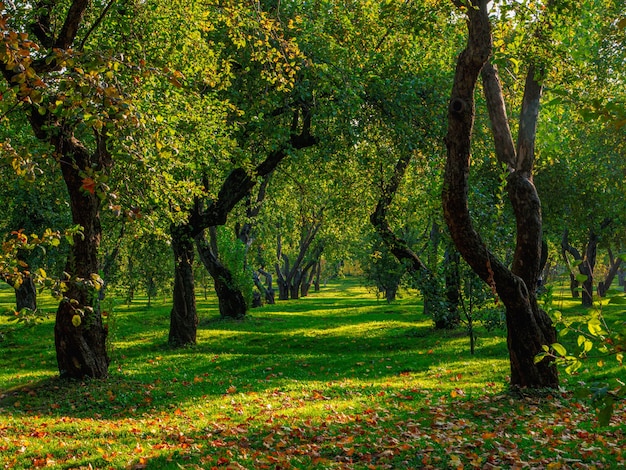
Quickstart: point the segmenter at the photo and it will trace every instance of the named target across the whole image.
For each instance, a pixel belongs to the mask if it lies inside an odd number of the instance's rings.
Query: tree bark
[[[282,240],[280,232],[277,237],[277,261],[275,267],[277,273],[279,290],[279,300],[298,299],[300,295],[302,283],[306,280],[306,276],[309,271],[319,259],[323,250],[323,245],[318,245],[309,257],[309,261],[305,263],[309,249],[322,225],[322,209],[319,214],[315,217],[315,222],[309,222],[304,224],[298,248],[298,254],[292,265],[289,258],[282,250]],[[280,260],[284,262],[281,270]]]
[[[196,344],[198,318],[196,306],[194,276],[193,272],[194,250],[193,239],[191,235],[192,229],[186,224],[174,225],[170,226],[171,241],[174,257],[174,276],[173,303],[170,315],[170,325],[168,341],[172,347],[178,347]]]
[[[23,275],[21,285],[15,290],[16,302],[16,308],[18,312],[25,308],[35,312],[37,309],[37,293],[35,283],[30,275]]]
[[[265,177],[271,174],[280,163],[288,154],[289,150],[303,149],[317,144],[317,139],[310,134],[312,116],[309,108],[303,105],[302,116],[299,109],[294,110],[289,141],[283,147],[272,152],[251,171],[241,168],[236,168],[232,170],[223,182],[216,198],[209,201],[202,201],[202,208],[199,200],[189,212],[189,219],[187,225],[189,229],[188,237],[192,240],[201,235],[205,229],[226,224],[228,216],[237,203],[249,194],[256,184],[258,177]],[[188,275],[182,277],[178,281],[189,283],[188,288],[179,284],[178,289],[184,293],[186,288],[190,293],[184,295],[179,293],[179,300],[186,300],[186,306],[174,303],[172,314],[179,312],[185,318],[186,312],[197,318],[195,311],[195,297],[192,297],[193,290],[193,271]],[[177,338],[179,333],[170,331],[170,337]],[[194,322],[190,321],[187,326],[195,329]],[[171,321],[171,325],[178,325],[178,321]],[[186,266],[180,268],[187,273]],[[189,338],[193,337],[195,343],[195,332]],[[300,133],[296,132],[300,126]]]
[[[545,360],[535,364],[534,358],[544,346],[556,342],[556,333],[547,314],[539,309],[535,294],[541,255],[541,216],[539,199],[532,181],[532,171],[535,131],[541,87],[536,81],[533,66],[528,72],[521,115],[516,155],[511,155],[512,139],[509,131],[494,132],[505,128],[506,114],[499,81],[494,67],[484,67],[483,84],[496,144],[496,157],[509,167],[508,192],[517,222],[517,236],[513,264],[510,270],[490,252],[473,226],[468,206],[471,141],[475,110],[474,93],[479,74],[487,62],[492,50],[491,28],[486,0],[475,0],[467,8],[469,35],[467,46],[459,56],[448,110],[447,155],[442,196],[445,219],[456,247],[470,266],[501,298],[506,308],[507,338],[511,370],[511,385],[521,387],[558,387],[558,374],[556,368]]]
[[[582,283],[582,307],[593,307],[594,282],[595,274],[594,276],[597,253],[597,247],[599,239],[598,235],[591,230],[585,250],[585,256],[582,262],[579,266],[580,273],[586,276]]]

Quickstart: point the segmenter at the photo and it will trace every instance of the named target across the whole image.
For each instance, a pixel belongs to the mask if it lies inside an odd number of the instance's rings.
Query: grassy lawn
[[[624,468],[626,456],[626,408],[620,403],[609,427],[598,427],[590,403],[573,400],[571,390],[579,380],[589,380],[593,371],[583,370],[578,376],[562,376],[563,388],[560,392],[514,397],[507,392],[508,361],[504,333],[480,331],[475,356],[469,355],[469,338],[464,330],[435,332],[416,298],[409,294],[392,305],[376,298],[352,279],[331,284],[310,297],[253,310],[249,318],[241,323],[219,320],[214,298],[199,299],[200,322],[197,347],[172,351],[166,345],[169,322],[169,304],[136,299],[131,305],[106,301],[105,309],[110,310],[111,367],[108,381],[63,382],[57,379],[52,316],[41,324],[0,337],[0,467],[5,468],[112,468],[117,469],[304,468],[431,468],[522,469]],[[556,291],[555,305],[568,315],[580,314],[579,306],[561,299]],[[0,305],[12,306],[12,291],[1,288]],[[606,316],[623,317],[623,307],[606,306]],[[607,364],[602,373],[619,376],[625,369]],[[0,328],[7,325],[7,316],[0,318]],[[50,301],[44,306],[53,312],[55,305]]]

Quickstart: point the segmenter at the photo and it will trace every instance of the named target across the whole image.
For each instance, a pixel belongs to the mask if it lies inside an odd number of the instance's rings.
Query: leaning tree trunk
[[[598,295],[601,297],[605,297],[611,286],[620,269],[622,263],[622,259],[618,257],[617,259],[613,257],[611,250],[609,250],[609,270],[605,279],[605,280],[598,283]]]
[[[194,254],[194,246],[190,227],[185,224],[177,225],[173,224],[170,228],[172,246],[174,257],[174,275],[173,304],[170,316],[169,344],[174,347],[196,344],[198,318],[196,306],[195,291],[193,268]]]
[[[424,308],[424,314],[432,317],[436,329],[446,329],[453,328],[458,325],[460,318],[455,307],[453,316],[449,316],[450,309],[442,308],[445,304],[443,293],[440,287],[439,282],[435,274],[408,245],[406,241],[394,233],[389,224],[386,217],[387,211],[397,191],[411,159],[411,153],[405,153],[398,159],[391,179],[383,188],[375,209],[370,216],[370,222],[389,250],[400,263],[406,263],[408,270],[415,280],[423,296]],[[439,234],[431,233],[435,238]]]
[[[236,285],[231,271],[219,261],[217,255],[205,239],[204,233],[196,236],[195,240],[199,255],[201,260],[214,281],[214,287],[218,298],[220,315],[222,318],[241,319],[245,317],[247,313],[248,307],[247,303],[240,289]]]
[[[445,219],[456,247],[470,266],[499,296],[506,307],[507,337],[511,371],[511,385],[521,387],[558,387],[558,374],[555,366],[545,360],[536,364],[534,359],[544,346],[556,342],[556,332],[547,314],[538,308],[535,290],[540,269],[541,251],[541,219],[540,202],[531,178],[534,159],[534,145],[541,87],[535,79],[536,70],[531,66],[528,72],[520,120],[517,150],[511,135],[497,70],[487,62],[492,52],[491,27],[487,5],[489,0],[473,0],[467,9],[469,36],[467,46],[459,56],[448,110],[447,155],[442,196]],[[517,236],[513,263],[510,269],[489,251],[474,227],[468,205],[471,141],[475,110],[474,93],[477,80],[482,69],[483,84],[498,160],[507,165],[510,172],[507,189],[517,222]],[[461,6],[463,2],[459,0],[455,4]]]
[[[66,280],[67,289],[56,313],[55,332],[55,342],[58,366],[61,377],[74,378],[82,378],[86,377],[103,378],[107,376],[109,360],[106,348],[107,330],[104,326],[99,308],[97,290],[100,286],[94,277],[98,272],[98,250],[101,238],[100,212],[100,200],[98,196],[82,188],[81,169],[85,169],[91,160],[85,149],[75,143],[65,142],[74,152],[72,157],[63,157],[60,162],[63,175],[69,194],[73,223],[82,227],[82,232],[74,236],[65,270],[71,276]]]

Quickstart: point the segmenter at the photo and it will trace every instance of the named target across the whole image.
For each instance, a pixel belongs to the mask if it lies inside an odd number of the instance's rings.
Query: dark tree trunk
[[[262,269],[257,270],[261,275],[265,277],[266,281],[266,285],[259,289],[264,293],[266,304],[275,304],[275,292],[273,286],[273,279],[272,275],[268,272],[267,272]]]
[[[598,295],[601,297],[605,297],[613,282],[617,274],[620,269],[622,261],[621,258],[614,259],[611,253],[609,251],[609,271],[605,280],[598,283]]]
[[[318,263],[316,265],[315,269],[314,288],[314,292],[320,292],[320,282],[322,267],[322,261],[318,259]]]
[[[569,233],[568,229],[565,229],[561,240],[561,252],[563,259],[568,267],[570,283],[570,291],[573,298],[577,298],[580,296],[579,289],[579,282],[568,257],[568,253],[573,256],[574,260],[580,264],[582,261],[582,257],[579,251],[569,243]]]
[[[251,171],[241,168],[236,168],[231,171],[223,182],[216,198],[209,201],[197,201],[194,207],[190,209],[187,232],[183,238],[183,244],[176,247],[182,256],[180,260],[193,260],[193,239],[202,235],[205,229],[225,224],[228,216],[237,203],[250,194],[256,183],[258,177],[265,177],[272,173],[281,161],[287,156],[289,151],[306,148],[317,144],[317,139],[310,134],[312,115],[308,106],[304,105],[299,109],[293,110],[293,117],[290,136],[284,147],[276,150],[271,153]],[[195,334],[197,322],[193,284],[193,271],[190,264],[181,267],[180,278],[175,275],[174,298],[170,328],[170,337],[176,345],[188,344],[191,340],[195,343]],[[185,336],[186,331],[190,334],[193,330],[193,335]]]
[[[594,275],[597,253],[598,235],[592,231],[590,233],[585,252],[585,256],[582,262],[579,266],[580,273],[586,276],[582,284],[582,306],[587,307],[593,307],[594,281]]]
[[[207,242],[203,234],[195,236],[196,245],[200,258],[202,262],[213,279],[216,293],[218,298],[220,315],[223,318],[237,319],[238,320],[244,318],[247,313],[248,307],[245,299],[241,291],[235,284],[232,274],[228,268],[221,263],[215,249],[215,243],[213,249]],[[211,241],[215,241],[214,234]]]
[[[37,311],[37,293],[35,283],[30,275],[22,275],[22,282],[19,287],[15,289],[16,303],[16,308],[18,312],[25,308],[33,311]]]
[[[168,342],[173,347],[178,347],[196,344],[198,318],[196,306],[195,289],[193,269],[194,253],[194,247],[191,227],[185,224],[177,225],[173,224],[170,228],[172,246],[174,257],[174,276],[173,303],[170,315],[170,325]]]
[[[397,295],[398,287],[397,285],[395,286],[390,286],[386,288],[385,289],[385,296],[387,303],[391,303],[395,301]]]
[[[304,274],[301,286],[301,297],[305,297],[308,296],[309,291],[314,279],[316,272],[316,268],[319,262],[314,261],[309,269],[305,270],[305,274]]]
[[[282,252],[282,240],[280,232],[277,237],[277,262],[275,266],[278,278],[277,282],[279,287],[279,300],[298,299],[300,295],[302,283],[307,281],[307,273],[315,264],[320,259],[323,249],[323,244],[318,244],[309,256],[310,260],[305,263],[305,259],[312,243],[322,224],[322,210],[316,218],[316,222],[305,223],[298,248],[298,255],[292,265],[288,256]],[[281,270],[280,261],[284,262]]]
[[[289,286],[289,282],[288,278],[284,275],[282,271],[279,263],[277,261],[275,268],[277,275],[277,282],[279,294],[279,300],[288,300],[290,291]],[[281,253],[280,257],[283,261],[285,271],[289,273],[290,272],[289,263],[289,259],[287,255]],[[280,245],[280,238],[279,240],[279,247]]]
[[[290,299],[295,300],[299,299],[300,290],[300,286],[302,281],[303,275],[302,269],[297,269],[291,273],[291,281],[289,285]]]
[[[534,159],[534,143],[541,87],[536,81],[536,71],[532,66],[528,71],[520,120],[518,140],[516,150],[510,131],[497,70],[487,62],[492,50],[491,28],[487,6],[489,0],[475,0],[467,9],[469,36],[467,46],[458,58],[456,72],[448,110],[447,157],[444,179],[443,200],[444,215],[453,240],[458,250],[471,267],[501,298],[506,308],[507,336],[511,370],[511,385],[521,387],[558,387],[557,367],[545,360],[535,364],[534,359],[544,346],[556,342],[556,332],[547,314],[539,309],[535,295],[535,289],[540,269],[541,247],[541,215],[539,199],[532,181],[532,171]],[[508,191],[517,222],[517,236],[513,263],[511,269],[494,257],[474,228],[468,206],[469,180],[472,130],[474,121],[474,91],[481,69],[483,73],[483,85],[493,132],[497,158],[509,168]]]
[[[103,378],[107,376],[109,360],[106,348],[107,331],[103,323],[99,308],[96,281],[91,277],[97,275],[99,265],[97,256],[101,238],[100,212],[100,200],[98,196],[82,189],[81,169],[86,169],[92,160],[85,149],[72,140],[59,147],[73,149],[73,156],[61,159],[61,169],[69,194],[73,223],[82,227],[82,233],[74,236],[65,271],[71,276],[67,281],[68,287],[56,313],[55,332],[55,342],[58,365],[61,377],[74,378]]]

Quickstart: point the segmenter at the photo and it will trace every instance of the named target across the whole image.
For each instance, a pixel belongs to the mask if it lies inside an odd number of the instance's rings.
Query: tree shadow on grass
[[[84,417],[132,418],[145,413],[169,412],[189,401],[220,399],[233,390],[243,393],[265,394],[269,391],[297,387],[307,390],[319,383],[346,382],[355,384],[342,387],[342,393],[349,393],[350,386],[360,392],[363,384],[392,380],[407,374],[429,377],[436,373],[431,368],[440,364],[446,369],[465,372],[469,355],[464,359],[436,344],[429,328],[381,330],[380,337],[360,338],[348,337],[295,337],[290,345],[285,345],[284,337],[278,333],[250,334],[246,341],[234,337],[232,348],[227,345],[204,344],[182,349],[170,349],[157,344],[134,345],[111,366],[111,378],[104,380],[68,381],[55,378],[17,388],[0,395],[0,409],[2,413]],[[481,351],[483,358],[502,357],[502,346],[495,344]]]

